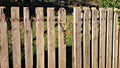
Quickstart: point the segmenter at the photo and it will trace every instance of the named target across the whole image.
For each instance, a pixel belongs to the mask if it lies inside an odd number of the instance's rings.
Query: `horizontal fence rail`
[[[115,8],[116,9],[110,8],[101,8],[97,9],[94,7],[89,8],[87,7],[79,8],[81,7],[74,7],[73,10],[74,10],[73,15],[72,14],[69,23],[67,17],[70,17],[69,16],[64,8],[59,9],[57,14],[55,14],[54,8],[47,8],[47,16],[44,15],[44,11],[43,7],[36,7],[35,9],[35,13],[36,17],[35,17],[34,21],[31,20],[29,8],[27,7],[23,7],[23,21],[20,20],[20,16],[21,12],[19,7],[11,7],[11,15],[10,22],[6,21],[6,17],[4,11],[5,7],[0,7],[0,68],[120,68],[120,32],[118,28],[118,19],[119,15],[118,13],[119,9]],[[72,42],[71,47],[71,53],[66,54],[68,51],[67,47],[71,45],[66,44]],[[72,59],[70,63],[68,62],[67,61],[68,57]],[[69,36],[73,37],[71,41],[67,41],[69,40],[68,36]],[[44,19],[48,19],[45,22]],[[73,54],[71,56],[71,58],[69,54]],[[72,32],[68,31],[71,29]],[[57,48],[58,50],[55,49]]]

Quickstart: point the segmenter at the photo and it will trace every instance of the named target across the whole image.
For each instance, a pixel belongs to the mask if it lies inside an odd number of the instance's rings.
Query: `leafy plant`
[[[102,0],[99,5],[101,7],[108,8],[109,7],[116,8],[120,8],[120,0]]]

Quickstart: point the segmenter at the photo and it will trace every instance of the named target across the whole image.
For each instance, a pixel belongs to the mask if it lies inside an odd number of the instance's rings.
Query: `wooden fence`
[[[120,46],[118,43],[118,12],[117,14],[118,9],[106,8],[108,9],[101,8],[97,9],[93,7],[94,8],[83,7],[85,8],[76,7],[74,8],[73,17],[73,30],[72,35],[73,39],[72,52],[72,67],[70,68],[120,68]],[[12,29],[12,52],[13,64],[13,68],[21,68],[21,42],[20,37],[21,39],[20,32],[20,16],[19,7],[12,7],[11,10],[11,20],[10,18]],[[42,7],[38,7],[35,9],[36,13],[36,52],[37,58],[36,67],[39,68],[43,68],[46,66],[45,62],[44,43],[45,45],[44,38],[44,10]],[[66,20],[66,11],[63,7],[58,10],[58,37],[58,67],[61,68],[66,68],[66,42],[65,40],[67,32],[66,29],[67,25],[65,24],[69,23]],[[29,12],[29,8],[28,7],[24,7],[23,12],[24,12],[23,16],[24,20],[24,41],[25,49],[24,47],[25,53],[25,68],[33,68],[33,59],[34,61],[33,54],[33,41],[32,30]],[[56,68],[55,47],[55,36],[55,15],[54,8],[48,8],[47,11],[47,39],[48,45],[47,43],[48,49],[48,68]],[[8,36],[7,23],[5,19],[5,15],[3,11],[4,7],[0,7],[0,62],[1,66],[0,68],[10,68],[9,65],[12,62],[9,62],[9,56],[8,47],[9,49],[8,40]]]

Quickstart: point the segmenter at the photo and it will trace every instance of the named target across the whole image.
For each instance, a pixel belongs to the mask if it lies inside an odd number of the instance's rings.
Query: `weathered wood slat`
[[[90,14],[90,9],[87,7],[82,8],[84,9],[84,17],[83,30],[83,67],[86,68],[90,68],[90,16],[91,12]]]
[[[1,52],[1,56],[0,59],[1,57],[0,63],[1,61],[1,68],[9,68],[9,59],[8,54],[9,56],[8,49],[8,42],[7,29],[7,24],[5,20],[5,16],[3,12],[3,9],[5,8],[0,8],[0,26],[1,32],[1,36],[0,40],[1,38],[0,44],[1,48],[0,46]]]
[[[48,8],[47,11],[47,23],[48,37],[48,68],[55,68],[56,67],[55,64],[55,26],[54,28],[55,24],[55,19],[54,12],[54,8]]]
[[[37,47],[36,45],[37,51],[37,68],[44,68],[45,67],[44,62],[45,61],[44,58],[44,17],[43,8],[39,7],[37,7],[36,10],[36,19],[37,17],[36,26],[36,43]]]
[[[33,49],[32,42],[32,30],[31,23],[29,19],[29,8],[28,7],[24,7],[24,33],[25,47],[25,64],[26,68],[33,68],[33,52],[32,47]]]
[[[120,68],[120,29],[119,31],[119,52],[118,63],[118,68]]]
[[[107,11],[107,36],[106,49],[106,68],[111,68],[112,64],[112,33],[113,35],[112,31],[113,17],[113,9],[112,8],[108,8]]]
[[[1,59],[2,53],[2,48],[1,50],[2,46],[1,44],[0,45],[0,68],[1,68],[1,63],[2,57]],[[0,43],[1,43],[1,36],[2,36],[1,31],[1,24],[0,27]]]
[[[1,36],[2,36],[1,32],[1,28],[2,26],[0,24],[0,68],[1,68],[1,63],[2,57],[1,59],[2,54],[1,49],[2,45],[1,44]],[[0,23],[1,23],[1,22],[0,21]]]
[[[92,8],[92,68],[98,68],[98,28],[97,15],[98,17],[97,9],[96,8]]]
[[[74,16],[73,29],[73,41],[72,52],[73,50],[72,55],[72,68],[82,68],[82,51],[81,38],[82,34],[81,36],[81,27],[82,23],[81,18],[81,11],[80,7],[75,7],[74,9],[74,13],[73,18]]]
[[[11,18],[12,32],[12,45],[13,59],[13,68],[21,68],[21,52],[20,39],[20,23],[19,18],[20,20],[19,16],[20,18],[19,13],[19,8],[17,7],[12,7],[11,10]]]
[[[102,8],[99,9],[100,13],[100,34],[99,43],[100,41],[99,46],[99,68],[105,68],[105,54],[106,40],[106,18],[107,20],[106,15],[106,9]]]
[[[66,39],[65,41],[66,35],[66,10],[64,8],[60,8],[58,12],[58,46],[59,50],[58,48],[59,52],[59,68],[66,68]]]
[[[113,55],[112,68],[117,68],[118,64],[118,12],[117,14],[118,9],[114,9],[114,20],[113,33]]]

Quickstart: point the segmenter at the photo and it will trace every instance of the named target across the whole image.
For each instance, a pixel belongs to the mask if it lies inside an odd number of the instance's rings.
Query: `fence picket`
[[[118,62],[118,68],[120,68],[120,29],[119,31],[119,40],[118,38],[119,42],[119,46],[118,49],[119,47],[119,51]]]
[[[59,68],[66,68],[66,38],[65,40],[66,36],[66,10],[64,8],[60,8],[58,12],[58,41],[59,55]]]
[[[44,19],[43,8],[39,7],[37,7],[36,10],[36,19],[37,17],[36,26],[36,42],[37,48],[36,46],[37,50],[37,68],[44,68],[45,67],[44,64],[44,60],[45,62],[44,57]]]
[[[112,60],[113,64],[112,62],[112,68],[117,68],[118,60],[118,12],[117,14],[118,9],[114,9],[114,20],[113,33],[113,62]]]
[[[48,37],[48,68],[55,68],[55,26],[54,28],[55,25],[55,21],[54,23],[55,19],[54,12],[54,8],[48,8],[47,11],[47,23]]]
[[[24,7],[24,28],[25,32],[24,30],[25,33],[24,33],[25,47],[25,64],[26,68],[33,68],[33,52],[32,47],[33,49],[32,42],[32,30],[31,23],[29,19],[29,8],[28,7]]]
[[[107,11],[107,38],[106,51],[106,68],[111,68],[112,64],[112,28],[113,20],[112,22],[113,18],[113,9],[112,8],[108,8]]]
[[[87,7],[82,8],[84,9],[84,17],[83,30],[83,67],[86,68],[90,68],[90,16],[91,12],[90,14],[90,9]]]
[[[0,68],[1,68],[1,64],[2,56],[1,58],[2,54],[1,47],[2,47],[1,42],[1,38],[2,34],[1,31],[2,27],[1,29],[2,26],[0,24]],[[0,22],[1,22],[1,21],[0,20]]]
[[[92,68],[98,68],[98,28],[97,15],[98,17],[97,9],[96,8],[92,8]]]
[[[3,13],[3,9],[5,8],[1,7],[0,10],[0,21],[1,35],[1,43],[0,41],[1,48],[0,46],[1,52],[1,68],[9,68],[9,59],[8,54],[9,56],[8,49],[8,42],[7,29],[7,24],[5,20],[5,14]]]
[[[12,44],[13,58],[13,68],[21,68],[21,52],[20,39],[20,27],[19,14],[19,8],[17,7],[12,7],[11,10],[11,20],[12,24],[11,22],[12,28]],[[16,42],[16,40],[17,40],[17,41]]]
[[[72,57],[72,62],[73,60],[72,64],[72,68],[82,68],[82,51],[81,38],[81,27],[82,23],[81,18],[81,11],[80,7],[75,7],[74,10],[74,17],[73,30],[73,41],[72,52],[73,50],[72,54],[73,52]]]
[[[106,42],[106,18],[107,20],[106,15],[106,9],[102,8],[99,9],[100,13],[100,34],[99,43],[100,41],[99,46],[99,68],[105,68],[105,50],[106,44],[105,46]]]

